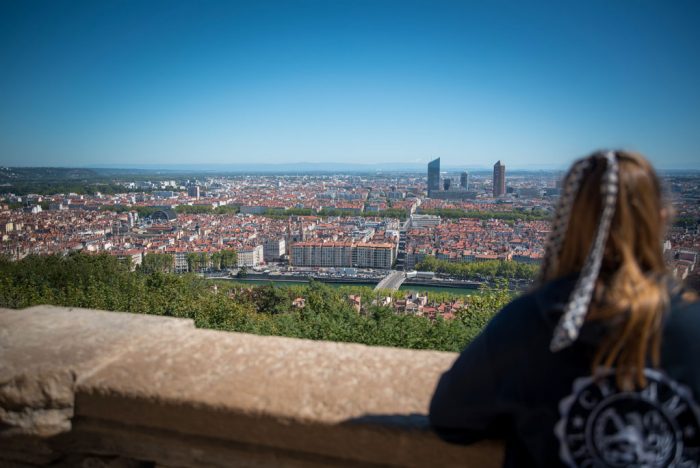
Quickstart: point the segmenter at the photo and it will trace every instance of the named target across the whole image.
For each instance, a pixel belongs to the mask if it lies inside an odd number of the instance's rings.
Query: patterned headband
[[[554,331],[550,347],[551,352],[559,351],[571,345],[577,338],[588,310],[599,273],[612,219],[614,215],[618,192],[619,172],[617,160],[614,151],[609,151],[604,154],[607,166],[601,180],[602,209],[597,230],[581,272],[557,326]],[[564,188],[552,225],[552,229],[545,253],[540,279],[547,278],[550,271],[556,266],[571,215],[573,204],[587,170],[593,165],[593,157],[587,157],[576,162],[565,179]]]

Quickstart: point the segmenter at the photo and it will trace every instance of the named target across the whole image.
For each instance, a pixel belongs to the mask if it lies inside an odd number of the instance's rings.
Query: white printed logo
[[[661,372],[645,368],[647,385],[643,390],[622,392],[617,389],[614,372],[609,371],[603,374],[576,379],[572,393],[561,401],[559,407],[561,417],[555,428],[555,433],[560,443],[560,456],[563,462],[572,467],[669,467],[696,468],[700,466],[700,411],[690,391]]]

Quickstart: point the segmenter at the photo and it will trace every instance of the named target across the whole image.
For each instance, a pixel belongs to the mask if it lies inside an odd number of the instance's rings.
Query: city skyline
[[[643,152],[659,169],[699,169],[700,89],[694,84],[700,71],[700,5],[696,2],[607,2],[526,4],[520,1],[485,4],[438,2],[191,2],[6,2],[0,5],[0,100],[0,166],[119,167],[141,165],[194,165],[337,163],[424,165],[439,154],[444,166],[489,166],[488,160],[507,159],[511,168],[564,168],[577,158],[600,148],[624,148]]]

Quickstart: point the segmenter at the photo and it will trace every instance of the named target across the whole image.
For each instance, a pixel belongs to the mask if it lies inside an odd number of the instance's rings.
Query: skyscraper
[[[188,196],[194,198],[198,200],[200,197],[200,190],[199,186],[195,185],[189,185],[187,189],[188,193]]]
[[[428,196],[430,196],[431,192],[436,192],[440,191],[440,158],[437,158],[428,164]]]
[[[465,171],[460,174],[460,187],[465,190],[469,190],[469,175],[467,171]]]
[[[501,164],[500,160],[494,165],[493,174],[493,196],[496,197],[502,196],[506,193],[505,178],[505,165]]]

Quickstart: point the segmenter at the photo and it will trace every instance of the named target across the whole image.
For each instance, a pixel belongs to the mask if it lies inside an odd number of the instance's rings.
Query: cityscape
[[[133,468],[325,467],[488,468],[523,466],[700,466],[700,124],[700,0],[483,1],[448,0],[0,0],[0,467]]]
[[[86,183],[80,193],[14,194],[12,188],[27,170],[0,168],[4,191],[0,214],[1,254],[17,262],[28,255],[84,253],[112,255],[137,269],[148,255],[166,254],[171,263],[166,270],[176,273],[196,273],[211,277],[242,278],[273,281],[317,279],[350,283],[377,284],[394,272],[401,272],[391,286],[396,289],[401,283],[469,290],[487,282],[484,275],[474,274],[470,277],[421,270],[426,259],[455,264],[506,262],[537,266],[541,261],[544,243],[549,231],[549,221],[560,192],[561,171],[518,172],[507,175],[505,164],[499,160],[493,166],[493,172],[441,171],[439,157],[428,163],[426,173],[258,175],[190,175],[185,173],[122,175],[102,183],[109,192],[100,191],[101,183]],[[675,216],[664,247],[670,269],[680,279],[693,278],[700,248],[700,234],[698,230],[700,186],[700,176],[669,173],[664,178]],[[533,277],[511,278],[513,288],[525,287]],[[222,252],[236,252],[236,262],[221,264]]]
[[[382,304],[396,313],[451,320],[470,308],[466,297],[505,281],[512,291],[525,291],[531,286],[541,261],[553,211],[560,194],[562,171],[517,172],[508,175],[504,161],[496,161],[492,171],[441,171],[439,157],[428,163],[425,173],[387,173],[227,175],[143,172],[90,182],[75,178],[74,170],[58,170],[58,183],[71,182],[79,193],[13,194],[12,183],[20,187],[43,170],[0,168],[0,176],[6,191],[0,205],[0,255],[15,262],[32,255],[107,254],[134,269],[143,270],[160,258],[161,271],[177,274],[194,274],[215,281],[254,286],[273,284],[281,287],[319,281],[330,285],[368,287],[384,292],[382,297],[363,301],[357,291],[346,292],[345,301],[360,313]],[[694,289],[700,285],[697,263],[700,250],[700,175],[668,173],[663,177],[675,217],[663,246],[668,266],[673,275]],[[291,298],[290,307],[303,309],[306,299],[303,294]],[[95,174],[77,170],[83,176]]]

